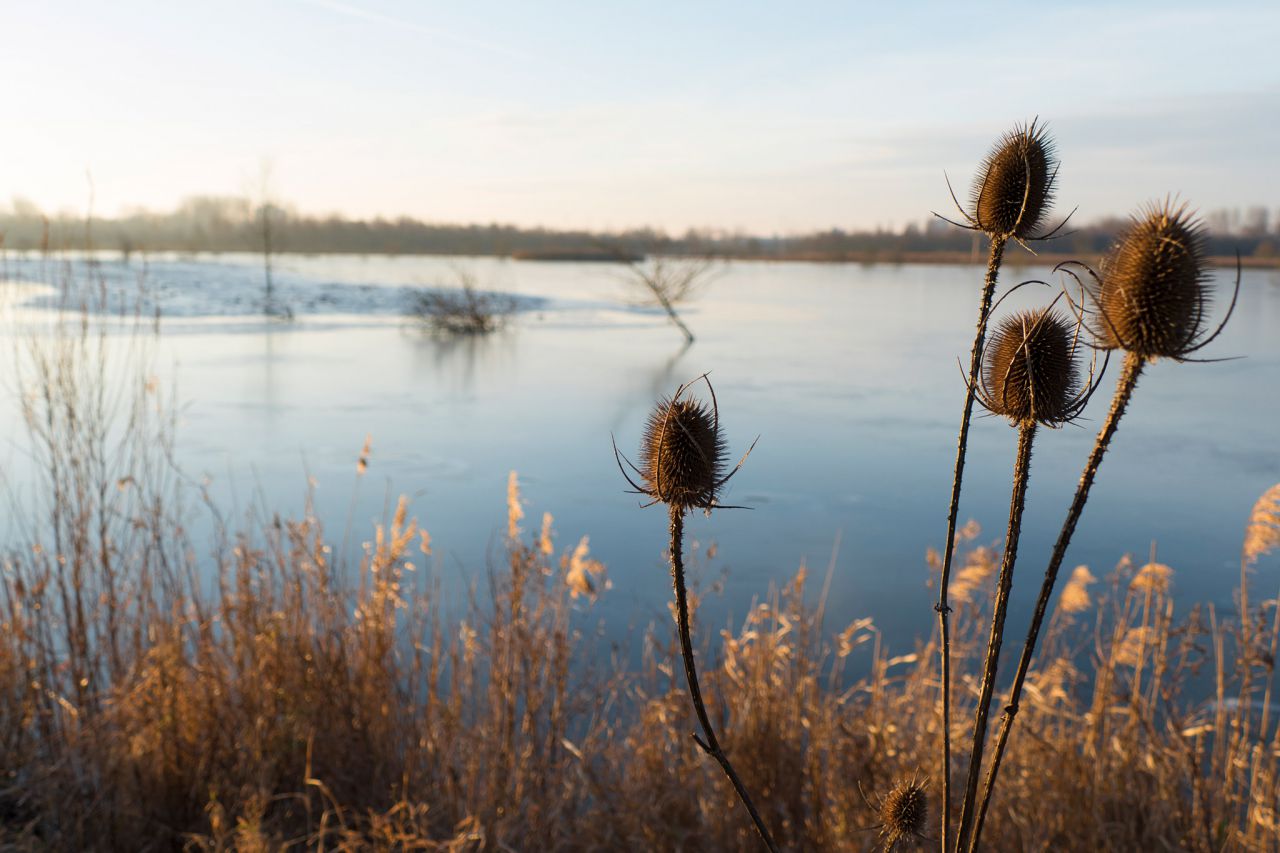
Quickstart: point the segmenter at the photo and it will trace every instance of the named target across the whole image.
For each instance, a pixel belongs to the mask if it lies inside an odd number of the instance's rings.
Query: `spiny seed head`
[[[903,839],[921,839],[928,817],[928,802],[924,784],[916,779],[900,780],[881,801],[880,808],[881,832],[880,836],[886,851],[891,851]]]
[[[1175,207],[1170,200],[1152,204],[1136,215],[1104,261],[1096,289],[1097,315],[1093,326],[1101,348],[1123,349],[1147,358],[1168,357],[1178,359],[1192,350],[1205,332],[1205,318],[1211,302],[1205,266],[1205,240],[1203,226],[1182,206]]]
[[[1027,239],[1035,239],[1052,203],[1055,188],[1057,164],[1053,143],[1044,127],[1033,122],[1028,126],[1015,126],[1013,131],[1004,135],[986,157],[972,189],[970,218],[976,227],[990,235]]]
[[[640,469],[647,494],[679,510],[695,508],[709,509],[714,505],[717,490],[721,483],[725,464],[726,446],[720,434],[715,411],[698,401],[677,396],[673,399],[662,399],[648,418],[640,452]]]
[[[1006,417],[1016,424],[1040,423],[1049,426],[1061,424],[1074,416],[1080,397],[1080,382],[1075,340],[1075,326],[1051,308],[1019,312],[998,324],[984,351],[981,401],[992,413]]]
[[[624,477],[635,492],[668,505],[673,513],[682,513],[697,507],[709,512],[719,506],[718,493],[743,464],[751,448],[728,474],[724,474],[726,449],[719,427],[719,417],[714,390],[708,376],[704,374],[693,381],[680,385],[671,397],[660,400],[648,419],[641,445],[638,467],[622,455],[614,444],[615,458]],[[698,381],[705,383],[710,399],[710,407],[686,395]],[[639,483],[628,474],[628,467],[638,475]]]

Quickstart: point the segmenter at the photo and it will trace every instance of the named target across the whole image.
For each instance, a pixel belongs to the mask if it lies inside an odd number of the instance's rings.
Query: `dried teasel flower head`
[[[640,455],[641,469],[646,486],[656,499],[668,504],[687,507],[711,505],[714,501],[716,488],[723,475],[726,450],[713,410],[697,400],[685,398],[660,401],[650,415],[645,428]]]
[[[1092,325],[1100,349],[1122,349],[1148,359],[1164,357],[1181,361],[1213,340],[1225,325],[1226,319],[1210,335],[1205,320],[1213,299],[1206,264],[1205,232],[1202,224],[1189,212],[1187,206],[1167,199],[1162,203],[1152,203],[1135,215],[1102,264],[1099,274],[1092,274],[1091,289],[1096,310]],[[1234,295],[1227,317],[1236,303]],[[1235,287],[1238,296],[1239,275]]]
[[[682,512],[698,508],[708,512],[719,505],[719,491],[739,469],[746,456],[726,474],[726,444],[720,429],[718,409],[713,388],[705,374],[697,380],[681,385],[671,397],[660,400],[648,418],[641,444],[638,468],[615,451],[619,466],[635,491]],[[688,396],[689,388],[700,379],[706,384],[710,397],[708,404]],[[639,476],[639,484],[627,473],[624,462]]]
[[[1014,129],[1001,137],[985,158],[972,186],[969,206],[962,205],[951,189],[951,198],[964,221],[957,222],[935,213],[940,219],[962,228],[985,233],[994,240],[1014,240],[1025,245],[1028,240],[1049,240],[1064,226],[1071,216],[1045,232],[1044,226],[1055,195],[1058,167],[1055,146],[1045,126],[1036,119],[1025,125],[1015,125]]]
[[[993,236],[1029,240],[1042,238],[1040,231],[1053,201],[1058,165],[1055,155],[1055,147],[1044,126],[1033,120],[1030,124],[1017,126],[999,140],[986,157],[971,190],[971,204],[964,214],[971,227]]]
[[[993,414],[1004,416],[1017,425],[1037,423],[1051,428],[1070,421],[1080,413],[1096,385],[1091,372],[1088,383],[1081,380],[1078,355],[1079,324],[1068,321],[1050,305],[1042,309],[1019,312],[1000,322],[984,348],[981,384],[975,390],[976,398]]]
[[[884,850],[891,851],[903,840],[923,840],[923,832],[928,819],[928,801],[924,783],[914,777],[901,780],[881,799],[879,810],[881,825],[880,839]]]

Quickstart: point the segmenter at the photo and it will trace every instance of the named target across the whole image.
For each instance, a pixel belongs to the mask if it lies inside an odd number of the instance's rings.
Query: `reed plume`
[[[700,748],[720,765],[749,814],[760,837],[770,851],[777,851],[776,845],[741,780],[718,741],[702,698],[693,650],[683,557],[683,527],[685,514],[697,508],[709,512],[719,504],[719,491],[740,468],[746,456],[726,474],[726,444],[721,434],[714,389],[705,374],[698,378],[706,384],[711,400],[711,406],[684,396],[697,379],[679,386],[671,398],[659,402],[647,421],[637,469],[614,448],[619,467],[634,490],[652,499],[648,505],[666,503],[669,511],[670,560],[682,657],[691,700],[705,739],[693,735]],[[638,485],[625,470],[624,461],[643,481]]]
[[[1039,233],[1054,196],[1058,166],[1053,143],[1044,126],[1034,120],[1027,126],[1017,126],[998,141],[985,158],[971,192],[971,205],[966,209],[951,195],[965,222],[951,224],[988,235],[990,246],[968,376],[968,387],[960,424],[936,610],[939,616],[943,746],[941,845],[946,850],[950,811],[950,646],[948,586],[955,549],[955,534],[967,447],[967,439],[982,358],[983,346],[999,271],[1007,242],[1012,239],[1024,244],[1026,240],[1050,238],[1057,229],[1043,234]]]
[[[1038,426],[1056,427],[1072,419],[1083,409],[1095,384],[1081,382],[1078,361],[1078,330],[1050,306],[1043,309],[1017,313],[998,325],[985,352],[981,386],[975,392],[978,400],[989,412],[1007,418],[1018,430],[1018,446],[1015,460],[1008,525],[973,732],[973,743],[959,831],[961,846],[971,824],[986,738],[988,716],[994,688],[1029,479],[1032,448]]]
[[[1109,412],[1100,429],[1050,558],[1004,713],[976,815],[969,850],[976,850],[1009,733],[1019,708],[1019,700],[1060,567],[1099,468],[1145,365],[1162,357],[1184,362],[1219,335],[1233,311],[1239,288],[1239,270],[1231,303],[1221,323],[1211,333],[1205,319],[1213,298],[1206,266],[1204,228],[1185,206],[1168,201],[1151,204],[1136,214],[1097,272],[1083,266],[1083,278],[1072,270],[1077,264],[1059,266],[1079,282],[1093,303],[1092,330],[1099,350],[1124,350],[1123,364]],[[1083,320],[1085,306],[1079,306]]]

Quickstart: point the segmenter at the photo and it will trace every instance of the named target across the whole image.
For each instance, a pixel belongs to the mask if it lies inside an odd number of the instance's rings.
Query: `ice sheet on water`
[[[42,290],[25,301],[25,307],[41,309],[82,308],[101,314],[153,316],[158,313],[165,318],[238,318],[261,317],[267,307],[263,267],[201,258],[197,261],[169,260],[130,263],[90,259],[54,260],[42,258],[7,258],[4,263],[4,278],[48,285],[53,290]],[[300,316],[404,316],[416,290],[457,290],[446,281],[435,287],[416,288],[401,284],[353,283],[308,277],[290,269],[273,269],[272,313]],[[498,294],[513,305],[518,312],[545,308],[547,299],[517,294]]]

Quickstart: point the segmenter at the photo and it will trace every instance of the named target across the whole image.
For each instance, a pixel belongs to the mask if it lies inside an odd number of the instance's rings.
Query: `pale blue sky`
[[[92,174],[97,212],[108,215],[133,204],[166,209],[188,194],[243,194],[269,157],[275,193],[304,211],[597,228],[711,226],[765,232],[904,224],[947,205],[943,169],[962,187],[992,140],[1012,124],[1039,115],[1054,131],[1062,155],[1061,204],[1080,206],[1083,219],[1126,212],[1147,199],[1177,191],[1203,209],[1280,201],[1280,3],[1030,3],[969,6],[953,3],[561,2],[408,2],[404,0],[139,0],[29,3],[6,0],[0,61],[5,131],[0,137],[0,199],[24,195],[47,209],[85,209]]]

